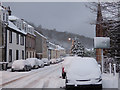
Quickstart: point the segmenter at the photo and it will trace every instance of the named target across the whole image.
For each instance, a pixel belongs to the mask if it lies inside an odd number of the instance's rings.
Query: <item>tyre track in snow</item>
[[[32,75],[34,77],[34,76],[37,76],[37,73],[39,75],[41,73],[41,74],[47,71],[47,70],[52,68],[55,67],[55,70],[56,70],[56,67],[57,65],[51,66],[51,67],[44,69],[41,71],[41,70],[38,70],[34,72],[30,72],[29,74],[22,76],[18,78],[10,81],[9,81],[2,84],[0,86],[5,87],[7,85],[9,86],[9,84],[14,83],[21,80],[24,80],[25,78],[29,78],[28,80],[31,78]],[[31,86],[32,84],[35,84],[35,82],[37,82],[39,80],[43,78],[45,78],[45,75],[38,79],[38,80],[35,80],[33,82],[29,83],[29,85],[27,85],[27,86]],[[49,72],[46,75],[50,74],[52,71]],[[60,64],[58,64],[59,67],[60,67],[61,63]],[[26,80],[26,81],[28,81]],[[54,70],[53,71],[54,71]],[[29,77],[30,77],[30,78]],[[26,86],[25,87],[26,87]]]
[[[42,80],[47,77],[50,76],[52,76],[50,75],[61,67],[61,64],[60,64],[56,67],[52,68],[52,70],[46,72],[45,70],[45,73],[43,75],[39,75],[42,73],[38,73],[39,76],[37,76],[39,77],[34,80],[31,80],[33,81],[27,84],[29,85],[24,86],[24,88],[33,87],[34,86],[39,82],[41,81],[39,80]],[[45,81],[44,85],[43,83],[43,88],[48,86],[49,82],[49,80],[48,80],[46,81]],[[52,72],[52,73],[51,74],[51,72]]]

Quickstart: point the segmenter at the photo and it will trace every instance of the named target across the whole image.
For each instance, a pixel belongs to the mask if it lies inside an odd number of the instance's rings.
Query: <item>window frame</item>
[[[9,30],[9,43],[12,43],[12,32],[13,31]]]

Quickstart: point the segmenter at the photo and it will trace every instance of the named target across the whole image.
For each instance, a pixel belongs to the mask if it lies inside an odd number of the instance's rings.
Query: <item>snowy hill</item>
[[[75,38],[75,37],[79,38],[80,41],[84,47],[91,48],[93,47],[93,39],[88,37],[83,36],[76,34],[65,32],[61,32],[57,31],[54,29],[55,30],[42,29],[38,27],[37,30],[43,33],[44,36],[45,34],[46,38],[47,36],[49,40],[54,43],[59,44],[66,48],[67,49],[69,49],[71,46],[71,42],[67,40],[69,39],[67,38]]]
[[[37,27],[32,23],[28,23],[35,27],[36,30],[41,33],[49,39],[49,41],[51,41],[53,43],[58,44],[64,47],[65,49],[66,47],[66,50],[70,49],[71,47],[72,42],[67,40],[69,39],[67,38],[75,38],[75,37],[79,38],[80,42],[80,44],[81,42],[83,46],[87,48],[93,48],[93,38],[86,37],[78,34],[75,34],[67,32],[62,32],[56,31],[56,29],[51,30],[49,29],[42,28],[42,26],[41,25]]]

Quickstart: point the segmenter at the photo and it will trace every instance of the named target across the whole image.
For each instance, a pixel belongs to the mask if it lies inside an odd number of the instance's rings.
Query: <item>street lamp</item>
[[[74,43],[74,39],[70,38],[68,38],[68,41],[72,41],[72,44],[71,49],[73,47]],[[72,51],[70,49],[70,55]]]
[[[69,38],[68,37],[68,41],[71,41],[73,39]]]

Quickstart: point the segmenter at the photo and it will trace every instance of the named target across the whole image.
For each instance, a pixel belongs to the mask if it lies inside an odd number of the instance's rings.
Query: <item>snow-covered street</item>
[[[0,80],[0,87],[5,88],[61,88],[65,87],[65,81],[66,80],[62,79],[61,72],[62,74],[62,68],[63,66],[67,68],[69,68],[70,67],[72,62],[74,61],[68,57],[66,57],[68,58],[64,61],[57,64],[53,64],[49,66],[45,66],[44,68],[34,69],[32,71],[26,72],[10,72],[10,70],[5,71],[1,71],[0,74],[1,79]],[[113,76],[113,74],[109,75],[111,74],[103,74],[102,76],[103,84],[102,82],[103,88],[118,88],[118,75],[120,74],[116,74],[116,76]]]
[[[27,72],[14,72],[4,71],[0,73],[2,73],[0,77],[2,77],[2,83],[0,83],[0,84],[2,87],[3,88],[14,88],[12,87],[17,88],[59,88],[64,86],[65,84],[64,85],[65,81],[61,78],[61,70],[63,61],[62,63],[52,65],[44,67],[45,68],[35,69],[34,70]]]

